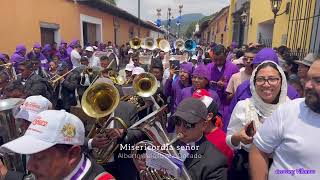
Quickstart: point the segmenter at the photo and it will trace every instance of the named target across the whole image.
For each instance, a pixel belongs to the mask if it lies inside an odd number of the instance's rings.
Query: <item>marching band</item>
[[[55,54],[50,52],[51,47],[44,47],[44,52],[40,44],[36,43],[31,52],[26,55],[26,48],[20,44],[10,62],[3,62],[0,66],[0,158],[0,180],[36,179],[41,180],[85,179],[154,180],[166,179],[189,180],[204,180],[249,179],[249,148],[254,145],[253,136],[263,123],[265,118],[269,118],[279,105],[297,97],[296,90],[287,83],[285,73],[279,65],[278,57],[275,51],[263,53],[266,49],[261,45],[253,46],[244,50],[213,43],[209,45],[197,45],[194,40],[177,39],[173,44],[162,38],[132,38],[127,45],[117,49],[110,43],[98,47],[88,46],[83,49],[77,40],[69,44],[62,42]],[[246,90],[251,93],[247,101],[240,97]],[[266,94],[265,83],[276,88]],[[243,51],[241,58],[236,56],[238,51]],[[239,102],[235,107],[230,104]]]

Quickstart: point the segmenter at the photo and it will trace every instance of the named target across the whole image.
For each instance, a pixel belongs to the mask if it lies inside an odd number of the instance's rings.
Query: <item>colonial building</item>
[[[293,53],[301,57],[305,56],[309,52],[320,53],[320,0],[287,0],[277,1],[278,2],[282,2],[278,7],[275,15],[272,9],[271,0],[230,0],[230,17],[232,17],[232,21],[230,21],[230,30],[229,35],[232,35],[232,39],[239,45],[258,42],[264,44],[269,47],[277,47],[281,45],[285,45],[289,47]],[[274,8],[278,6],[273,6]]]
[[[164,32],[155,26],[140,20],[140,28],[139,27],[139,19],[135,16],[117,7],[110,4],[104,0],[30,0],[26,1],[22,0],[3,0],[1,3],[0,20],[1,24],[0,33],[0,52],[12,54],[16,45],[22,43],[26,45],[30,50],[35,42],[41,42],[42,45],[55,42],[59,43],[62,40],[69,42],[74,39],[79,39],[82,45],[90,43],[92,44],[96,41],[101,42],[105,42],[110,41],[119,45],[123,44],[129,41],[132,37],[137,36],[140,29],[140,37],[157,36],[162,36]]]
[[[228,35],[229,27],[228,29],[229,13],[229,6],[223,8],[219,11],[211,16],[210,18],[206,19],[200,23],[198,32],[196,32],[194,36],[198,38],[198,41],[205,44],[210,44],[208,43],[214,42],[218,44],[222,44],[226,46],[230,45],[228,42]]]

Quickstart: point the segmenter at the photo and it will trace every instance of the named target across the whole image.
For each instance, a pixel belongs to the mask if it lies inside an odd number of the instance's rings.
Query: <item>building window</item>
[[[102,19],[97,18],[82,14],[80,14],[81,35],[81,41],[83,45],[91,45],[95,44],[96,41],[101,42],[102,42]]]
[[[130,27],[129,28],[129,37],[130,39],[134,37],[134,27],[132,26]]]
[[[40,29],[41,39],[41,43],[44,47],[45,44],[53,44],[55,42],[60,43],[60,36],[59,32],[60,26],[57,24],[44,22],[40,22]]]
[[[222,40],[224,40],[224,36],[225,35],[221,34],[221,43],[222,45],[224,41]]]

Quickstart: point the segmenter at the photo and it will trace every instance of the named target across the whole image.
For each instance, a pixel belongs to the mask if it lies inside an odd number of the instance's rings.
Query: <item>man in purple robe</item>
[[[66,45],[64,44],[60,44],[58,53],[56,54],[60,60],[62,64],[62,62],[65,62],[68,66],[69,71],[71,68],[72,70],[72,63],[70,57],[67,52],[66,47]]]
[[[176,107],[177,107],[176,100],[177,97],[181,95],[180,94],[183,88],[185,88],[191,86],[191,77],[193,69],[193,67],[192,63],[186,62],[181,64],[180,65],[180,69],[179,76],[176,76],[174,79],[174,70],[172,70],[171,69],[169,78],[166,80],[164,88],[164,95],[168,97],[170,96],[170,112],[172,113],[174,112]]]
[[[73,40],[69,45],[67,49],[67,53],[70,57],[71,53],[72,49],[73,50],[75,45],[80,44],[79,41],[80,40]]]
[[[13,65],[17,73],[19,73],[18,68],[17,68],[19,63],[20,63],[26,60],[25,56],[26,54],[26,49],[25,45],[19,44],[21,45],[17,45],[16,48],[16,50],[12,56],[11,57],[11,62]]]
[[[224,121],[224,125],[223,129],[225,132],[228,126],[231,114],[238,101],[247,99],[248,98],[252,97],[252,95],[250,89],[250,82],[251,81],[247,80],[238,86],[238,87],[233,97],[228,109],[228,113],[225,114]],[[264,48],[258,52],[252,63],[254,68],[256,67],[264,61],[269,60],[273,61],[278,64],[279,64],[279,60],[277,55],[276,53],[273,49],[269,48]],[[297,91],[289,84],[288,83],[288,88],[287,95],[290,99],[294,99],[299,98],[299,95]]]
[[[221,105],[219,111],[222,114],[223,118],[227,112],[229,103],[227,99],[227,95],[226,89],[229,81],[232,75],[239,72],[239,70],[237,66],[230,61],[226,61],[226,56],[225,54],[226,50],[224,46],[222,45],[218,45],[213,48],[214,55],[213,62],[207,66],[210,73],[211,79],[211,88],[217,92],[221,101]]]
[[[43,48],[42,50],[42,54],[45,56],[48,61],[51,61],[52,60],[51,56],[51,52],[52,48],[50,44],[46,44]]]
[[[29,60],[36,59],[40,60],[41,64],[41,66],[44,70],[48,70],[49,67],[47,58],[41,53],[41,45],[38,43],[37,43],[33,46],[33,50],[27,54],[27,59]]]

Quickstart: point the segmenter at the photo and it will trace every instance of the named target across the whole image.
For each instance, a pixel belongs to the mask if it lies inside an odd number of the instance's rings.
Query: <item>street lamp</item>
[[[179,7],[179,15],[180,13],[179,20],[179,25],[178,23],[179,27],[178,34],[178,38],[180,38],[180,37],[181,23],[182,22],[180,22],[182,18],[181,17],[182,10],[183,6],[181,3],[178,7]]]
[[[243,24],[246,24],[248,15],[247,15],[246,11],[242,11],[244,12],[240,15],[241,19],[242,23],[243,21]]]
[[[276,17],[281,15],[285,13],[288,14],[289,14],[290,8],[290,4],[291,6],[290,0],[288,0],[287,5],[286,3],[286,8],[284,12],[278,14],[279,11],[282,3],[282,0],[270,0],[271,5],[271,9],[274,15],[274,24],[275,22]]]

